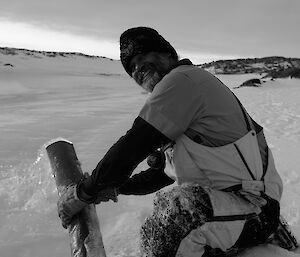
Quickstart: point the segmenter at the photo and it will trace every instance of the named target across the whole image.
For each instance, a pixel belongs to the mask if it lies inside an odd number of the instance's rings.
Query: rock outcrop
[[[271,56],[273,57],[255,58],[240,59],[226,60],[220,60],[212,62],[199,65],[197,65],[215,74],[243,74],[248,73],[267,74],[271,72],[276,72],[281,70],[294,69],[300,69],[300,58],[289,58],[277,56]]]
[[[235,89],[243,87],[260,87],[262,83],[260,79],[256,78],[252,79],[250,79],[244,82],[239,86],[233,88]]]
[[[265,78],[269,77],[273,79],[280,78],[289,78],[287,77],[294,78],[300,78],[300,68],[291,67],[286,69],[282,68],[277,70],[273,70],[267,73],[263,78]]]

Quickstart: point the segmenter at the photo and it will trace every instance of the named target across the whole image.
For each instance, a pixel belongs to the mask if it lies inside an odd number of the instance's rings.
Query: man
[[[125,31],[120,38],[121,61],[126,71],[137,83],[151,94],[135,120],[131,129],[112,146],[90,176],[86,177],[76,185],[71,186],[58,202],[58,211],[63,224],[66,228],[73,215],[89,203],[97,203],[101,201],[116,200],[116,191],[120,194],[145,194],[152,193],[176,181],[178,185],[166,192],[157,194],[154,212],[146,221],[141,230],[141,250],[143,256],[185,256],[192,257],[221,255],[226,256],[234,255],[244,248],[262,243],[276,230],[279,218],[279,202],[282,192],[282,182],[274,164],[272,154],[266,143],[262,127],[251,118],[237,98],[224,84],[211,74],[195,66],[187,59],[179,60],[176,50],[156,30],[145,27],[137,27]],[[137,165],[150,155],[155,161],[149,169],[130,177]],[[163,156],[163,151],[167,159],[167,168]]]

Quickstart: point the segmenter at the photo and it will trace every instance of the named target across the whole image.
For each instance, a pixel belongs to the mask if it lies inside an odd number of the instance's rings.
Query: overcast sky
[[[176,49],[181,57],[189,57],[196,63],[201,63],[213,60],[231,58],[264,57],[273,55],[291,57],[300,57],[300,0],[146,0],[46,0],[0,0],[0,46],[55,51],[73,51],[119,59],[119,36],[126,29],[137,26],[149,26],[158,30]]]

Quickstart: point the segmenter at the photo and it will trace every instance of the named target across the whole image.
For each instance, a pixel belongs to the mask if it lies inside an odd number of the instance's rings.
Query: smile
[[[144,72],[142,76],[142,82],[144,82],[151,78],[151,77],[153,74],[154,73],[150,70],[148,70]]]

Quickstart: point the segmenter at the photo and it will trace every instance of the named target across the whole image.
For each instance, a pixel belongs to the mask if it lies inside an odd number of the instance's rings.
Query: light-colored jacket
[[[168,151],[167,156],[170,162],[165,171],[167,175],[176,180],[180,184],[188,182],[195,183],[215,189],[221,190],[235,185],[242,184],[244,189],[250,191],[263,191],[272,198],[279,200],[282,194],[282,181],[275,167],[274,161],[271,150],[267,146],[262,129],[256,132],[252,120],[230,90],[216,77],[204,70],[191,65],[183,65],[174,69],[159,82],[143,107],[139,115],[145,120],[169,138],[175,141],[173,149]],[[186,131],[190,128],[209,138],[212,138],[221,143],[216,146],[209,146],[195,142],[186,135]]]

